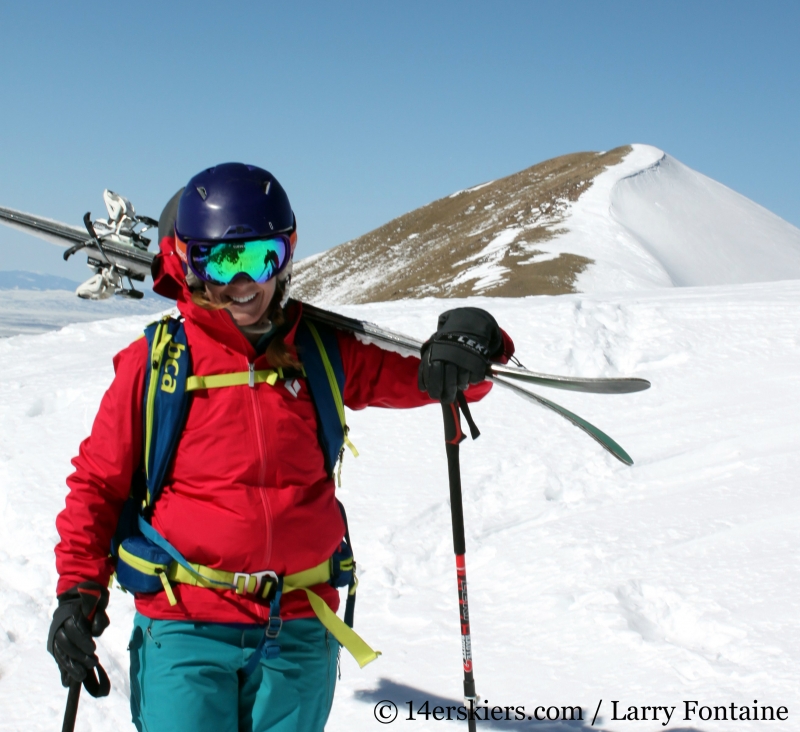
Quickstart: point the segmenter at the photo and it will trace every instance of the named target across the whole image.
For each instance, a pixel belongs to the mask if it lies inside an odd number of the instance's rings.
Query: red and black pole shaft
[[[460,442],[464,440],[465,436],[461,428],[459,405],[461,406],[469,423],[473,438],[477,437],[479,433],[470,416],[463,394],[459,392],[458,401],[451,404],[442,404],[445,435],[445,443],[448,465],[452,527],[457,574],[460,619],[465,701],[472,710],[477,703],[473,670],[465,557],[466,552],[459,452]],[[469,731],[474,732],[476,728],[474,716],[469,713],[468,720]]]

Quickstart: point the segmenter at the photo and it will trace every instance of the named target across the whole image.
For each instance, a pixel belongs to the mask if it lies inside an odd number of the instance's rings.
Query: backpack
[[[196,390],[262,383],[273,385],[279,380],[304,376],[316,411],[319,441],[328,475],[332,478],[338,462],[340,471],[345,444],[358,454],[348,437],[343,401],[345,376],[335,332],[329,327],[302,316],[294,338],[302,357],[303,371],[274,369],[255,371],[252,363],[248,372],[202,376],[193,376],[183,320],[167,316],[144,329],[148,345],[148,356],[143,405],[143,469],[135,476],[129,498],[124,505],[112,543],[112,555],[116,564],[116,578],[123,590],[139,593],[165,591],[171,604],[176,604],[171,582],[186,583],[256,595],[270,604],[271,615],[266,637],[270,638],[270,625],[274,628],[273,640],[280,630],[279,604],[281,595],[287,591],[304,590],[317,616],[362,666],[379,656],[352,631],[357,581],[346,514],[341,503],[337,500],[345,525],[345,537],[330,560],[315,568],[281,578],[273,572],[231,573],[191,564],[149,523],[154,506],[159,497],[189,410],[192,392]],[[326,581],[335,587],[348,587],[344,624],[309,587]]]

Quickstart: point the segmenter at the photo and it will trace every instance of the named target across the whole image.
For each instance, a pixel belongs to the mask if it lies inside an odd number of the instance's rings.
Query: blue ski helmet
[[[175,226],[176,234],[185,242],[191,240],[212,241],[245,240],[272,236],[279,233],[290,235],[295,229],[295,219],[287,196],[282,186],[272,174],[261,168],[240,163],[226,163],[209,168],[194,176],[186,186],[179,200]]]

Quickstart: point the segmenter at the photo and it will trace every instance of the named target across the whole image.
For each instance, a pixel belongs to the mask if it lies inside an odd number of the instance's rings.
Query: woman
[[[178,301],[193,375],[281,372],[273,383],[243,383],[195,390],[158,500],[145,510],[148,525],[192,566],[219,576],[247,577],[237,586],[161,578],[164,590],[136,593],[136,616],[131,643],[131,705],[134,724],[140,731],[179,730],[322,730],[333,699],[339,645],[323,617],[338,608],[339,593],[327,576],[321,581],[309,580],[308,570],[324,567],[341,547],[346,528],[334,494],[334,482],[318,438],[319,419],[296,345],[303,305],[288,300],[291,262],[296,242],[296,221],[285,192],[273,175],[260,168],[233,163],[210,168],[196,175],[165,210],[160,229],[176,215],[153,266],[154,290]],[[115,357],[115,379],[104,397],[91,432],[76,456],[65,508],[56,521],[61,540],[56,549],[59,603],[47,643],[62,672],[62,683],[83,682],[92,693],[104,692],[94,641],[107,625],[108,583],[114,569],[108,551],[123,508],[142,466],[144,397],[150,358],[148,341],[140,338]],[[483,381],[489,358],[507,360],[514,347],[489,314],[471,307],[446,312],[419,360],[387,352],[338,330],[334,336],[345,377],[343,400],[352,410],[372,406],[406,408],[455,399],[456,391]],[[469,399],[482,398],[490,384],[469,387]],[[297,577],[306,577],[306,591],[286,591]],[[247,584],[251,578],[275,577],[269,593],[261,580]],[[313,596],[324,601],[322,610],[313,608]]]

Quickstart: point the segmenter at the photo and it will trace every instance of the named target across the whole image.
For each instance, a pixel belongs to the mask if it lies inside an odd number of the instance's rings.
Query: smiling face
[[[237,326],[245,326],[254,325],[260,322],[266,313],[275,293],[278,279],[274,277],[265,283],[257,283],[247,277],[240,277],[228,285],[216,285],[204,282],[206,295],[212,303],[221,305],[230,312]],[[296,245],[296,234],[292,233],[290,241],[290,261],[293,256]]]
[[[277,279],[273,278],[262,284],[257,283],[246,277],[240,277],[229,284],[223,286],[206,283],[205,287],[207,296],[212,303],[221,305],[230,312],[237,326],[249,326],[258,323],[265,315],[276,290]]]

